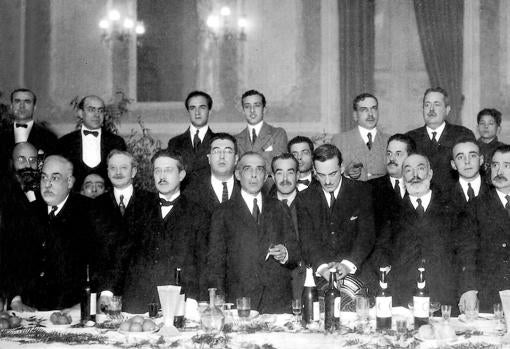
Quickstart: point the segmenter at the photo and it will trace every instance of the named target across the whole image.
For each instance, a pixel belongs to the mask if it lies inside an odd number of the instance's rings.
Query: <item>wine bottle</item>
[[[182,269],[178,267],[175,270],[175,285],[177,286],[181,286],[180,297],[184,299],[179,299],[179,304],[176,310],[174,317],[174,326],[177,328],[184,328],[185,321],[184,316],[185,310],[185,291],[182,284],[181,279],[182,274],[181,276]]]
[[[430,301],[429,292],[426,284],[425,273],[425,267],[419,267],[418,270],[419,274],[417,282],[417,285],[413,299],[413,303],[414,325],[415,329],[419,329],[420,325],[428,324],[429,320],[429,315]]]
[[[302,295],[303,313],[303,320],[308,324],[319,320],[320,315],[319,311],[319,307],[318,294],[313,274],[313,270],[311,267],[307,267],[306,272],[306,276]]]
[[[86,281],[84,287],[82,291],[82,297],[80,305],[81,315],[81,321],[84,322],[91,321],[95,321],[96,313],[96,305],[97,297],[96,293],[91,291],[90,277],[89,272],[89,266],[87,263],[86,270]]]
[[[336,275],[336,269],[332,268],[330,271],[329,286],[325,293],[325,330],[328,332],[334,332],[340,328],[340,312],[341,298],[340,291],[335,287]]]
[[[392,325],[392,298],[390,290],[388,288],[388,284],[386,278],[386,269],[381,267],[379,271],[380,272],[379,283],[379,289],[376,298],[376,329],[379,330],[391,329]]]

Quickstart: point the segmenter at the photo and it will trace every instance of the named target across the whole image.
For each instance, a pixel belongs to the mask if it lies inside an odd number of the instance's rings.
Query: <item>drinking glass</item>
[[[471,304],[467,304],[465,308],[465,312],[466,320],[469,321],[473,321],[477,319],[478,318],[479,310],[479,302],[477,298],[476,302],[475,302]]]
[[[302,309],[301,299],[293,299],[292,302],[292,311],[294,315],[295,320],[296,324],[298,322],[300,322]]]
[[[356,311],[358,319],[360,322],[364,322],[368,321],[369,305],[369,300],[367,297],[363,296],[356,296]]]
[[[251,301],[249,297],[241,297],[236,299],[236,303],[237,307],[238,315],[239,318],[247,318],[250,316],[251,306]]]
[[[108,303],[107,313],[112,319],[118,318],[121,316],[122,304],[122,296],[112,296],[109,305]]]
[[[443,320],[446,322],[450,319],[451,314],[451,310],[452,306],[450,305],[441,305],[441,312]]]
[[[493,305],[493,310],[494,316],[496,320],[502,320],[503,318],[503,310],[502,305],[501,303],[497,303]]]
[[[429,307],[429,318],[432,318],[434,313],[439,310],[441,309],[441,304],[439,302],[435,302],[431,301]]]
[[[153,318],[157,317],[158,313],[158,303],[149,303],[148,306],[148,311],[149,317]]]

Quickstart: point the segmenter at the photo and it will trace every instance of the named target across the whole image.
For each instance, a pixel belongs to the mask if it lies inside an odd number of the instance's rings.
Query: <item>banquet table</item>
[[[343,330],[332,334],[323,332],[319,323],[311,330],[304,329],[297,325],[287,326],[295,323],[292,314],[261,315],[251,320],[247,326],[236,331],[214,335],[207,334],[198,328],[186,328],[176,335],[166,336],[164,327],[156,333],[145,333],[131,334],[121,333],[117,330],[92,327],[75,328],[67,326],[52,325],[49,319],[51,312],[29,313],[16,314],[25,319],[36,318],[43,327],[30,327],[30,324],[21,329],[0,330],[0,349],[21,348],[71,348],[75,349],[88,348],[96,349],[103,348],[173,348],[196,349],[217,348],[270,349],[274,348],[285,349],[371,348],[453,348],[457,349],[510,348],[510,341],[496,327],[503,325],[489,316],[481,317],[471,324],[458,318],[451,318],[447,323],[462,334],[447,340],[429,340],[417,338],[412,335],[398,339],[392,334],[382,334],[375,331],[375,321],[372,310],[368,324],[361,331],[355,313],[341,313]],[[81,341],[65,343],[52,337],[56,333],[66,335],[80,335],[89,334],[93,338],[101,338],[99,342],[90,343]],[[394,308],[394,317],[407,317],[410,329],[412,326],[412,316],[407,309]],[[49,333],[48,338],[40,339],[34,339],[29,336],[23,337],[23,331],[33,331]],[[431,321],[435,324],[441,324],[443,319],[434,317]],[[19,332],[18,336],[6,337],[6,334]],[[217,341],[215,346],[208,345],[212,339]],[[78,318],[80,314],[74,313],[73,319]],[[123,313],[124,318],[128,318],[132,315]],[[51,342],[44,342],[49,338],[53,338]]]

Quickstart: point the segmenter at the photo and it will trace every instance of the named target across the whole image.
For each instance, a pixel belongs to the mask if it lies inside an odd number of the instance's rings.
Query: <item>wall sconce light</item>
[[[209,30],[209,35],[217,41],[220,36],[225,40],[233,40],[246,41],[247,37],[246,32],[248,25],[248,21],[244,15],[239,16],[235,18],[232,14],[232,10],[227,6],[225,6],[220,9],[219,14],[215,13],[210,14],[206,20],[206,24]]]
[[[116,9],[111,9],[108,13],[106,17],[100,20],[98,25],[102,32],[101,37],[102,42],[108,44],[113,40],[117,40],[121,42],[126,41],[132,36],[144,35],[145,31],[145,27],[143,23],[127,16],[122,16],[120,12]]]

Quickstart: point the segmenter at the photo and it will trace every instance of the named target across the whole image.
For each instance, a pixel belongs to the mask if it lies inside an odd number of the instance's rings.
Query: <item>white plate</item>
[[[439,346],[446,344],[449,344],[457,341],[458,339],[458,337],[456,336],[452,338],[444,339],[427,339],[423,338],[418,334],[417,334],[413,337],[420,341],[425,342],[429,344],[436,344]]]
[[[232,317],[234,320],[238,320],[243,319],[238,316],[238,312],[235,308],[234,310],[225,311],[225,313],[229,312],[229,313]],[[259,316],[259,312],[255,310],[251,310],[250,313],[249,317],[245,318],[247,320],[251,320]]]
[[[150,337],[156,333],[159,332],[160,328],[158,326],[157,328],[151,331],[139,332],[132,332],[128,331],[118,330],[118,332],[128,337],[135,338],[145,338]]]

